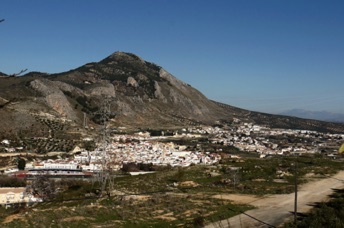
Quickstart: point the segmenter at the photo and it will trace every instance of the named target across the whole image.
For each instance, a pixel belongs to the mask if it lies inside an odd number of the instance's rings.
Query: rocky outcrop
[[[164,103],[167,103],[167,99],[165,97],[162,92],[162,90],[158,82],[156,81],[154,81],[154,87],[155,91],[154,94],[155,98],[156,98],[160,100]]]
[[[41,94],[49,107],[50,107],[55,111],[62,117],[69,118],[67,119],[75,120],[76,118],[76,114],[70,104],[64,93],[59,89],[59,85],[63,85],[63,83],[56,83],[56,82],[45,79],[36,79],[30,83],[30,86],[35,90]],[[67,88],[66,84],[64,87]]]
[[[9,101],[1,97],[0,98],[0,107],[2,107],[9,103]]]
[[[0,113],[4,123],[2,132],[10,132],[9,128],[18,129],[12,133],[17,135],[19,126],[26,130],[35,125],[40,130],[42,123],[36,118],[36,114],[42,112],[52,115],[57,119],[64,119],[73,124],[73,134],[78,133],[85,118],[90,126],[96,128],[100,122],[99,116],[102,112],[105,103],[111,112],[111,124],[115,126],[124,126],[138,128],[148,128],[183,127],[198,124],[213,124],[219,120],[231,121],[233,117],[268,125],[275,122],[275,126],[280,126],[284,128],[302,126],[300,122],[290,118],[286,119],[281,117],[245,111],[208,100],[204,95],[194,88],[178,79],[161,67],[153,63],[147,62],[134,54],[117,52],[98,62],[90,63],[70,71],[51,75],[39,73],[33,73],[18,77],[0,77]],[[344,125],[328,125],[326,129],[324,123],[312,122],[307,128],[311,127],[316,130],[323,129],[339,132],[344,129]],[[66,128],[58,128],[62,131]]]
[[[139,85],[137,81],[132,77],[128,77],[127,82],[127,86],[131,86],[135,88],[137,88]]]
[[[53,84],[54,86],[58,88],[62,91],[65,92],[72,93],[80,95],[83,95],[84,93],[84,91],[69,84],[62,82],[58,81],[54,81]]]
[[[135,55],[129,53],[117,52],[97,63],[87,64],[75,70],[58,75],[53,76],[54,81],[50,81],[48,77],[34,81],[30,84],[35,90],[40,92],[45,98],[49,105],[62,115],[68,116],[72,113],[70,101],[64,100],[62,92],[69,94],[69,100],[74,98],[75,108],[81,107],[82,110],[91,115],[95,110],[99,110],[101,100],[105,98],[111,98],[111,105],[116,114],[115,122],[119,119],[123,122],[127,122],[138,125],[155,123],[157,125],[167,122],[173,123],[176,118],[185,118],[199,122],[215,122],[221,112],[220,108],[215,105],[198,91],[187,84],[179,80],[162,68],[152,63],[147,62]],[[129,118],[128,122],[125,118]]]
[[[51,81],[46,79],[37,79],[33,81],[30,84],[31,87],[38,92],[44,97],[54,93],[60,93],[61,91],[55,85],[54,87],[54,82]]]
[[[114,85],[108,82],[101,82],[103,83],[98,83],[94,84],[90,87],[88,87],[85,91],[88,96],[105,97],[115,97],[115,89]]]
[[[167,72],[167,71],[162,68],[161,68],[159,72],[159,76],[167,81],[172,85],[179,89],[184,90],[185,90],[185,86],[187,86],[187,84],[178,79],[171,74]]]

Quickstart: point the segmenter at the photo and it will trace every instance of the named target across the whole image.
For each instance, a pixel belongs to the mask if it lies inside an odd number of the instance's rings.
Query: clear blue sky
[[[70,70],[89,62],[99,61],[116,51],[131,52],[159,65],[180,79],[192,85],[211,99],[247,109],[275,113],[294,108],[344,113],[344,0],[236,0],[108,0],[2,0],[0,4],[0,19],[6,19],[0,26],[0,71],[9,74],[18,72],[24,68],[34,71],[54,73]]]

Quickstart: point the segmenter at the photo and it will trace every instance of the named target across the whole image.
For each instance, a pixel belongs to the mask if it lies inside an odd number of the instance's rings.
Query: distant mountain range
[[[344,114],[334,113],[329,112],[325,111],[310,111],[302,109],[291,109],[293,110],[288,110],[280,113],[278,114],[284,115],[297,117],[301,118],[318,120],[332,122],[344,123]]]

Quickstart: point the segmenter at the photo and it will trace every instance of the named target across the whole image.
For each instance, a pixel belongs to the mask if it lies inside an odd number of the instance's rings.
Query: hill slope
[[[116,52],[98,63],[90,63],[68,72],[51,75],[35,72],[19,77],[0,77],[0,113],[6,123],[1,127],[4,132],[11,128],[11,133],[38,130],[42,128],[43,119],[60,122],[61,125],[80,127],[83,123],[85,113],[89,124],[95,126],[101,122],[99,114],[104,106],[104,100],[108,100],[113,119],[112,123],[116,126],[125,126],[158,128],[191,125],[202,122],[211,124],[225,114],[224,110],[216,104],[210,101],[200,92],[183,82],[179,80],[159,66],[145,61],[133,54],[120,52]]]
[[[235,117],[243,120],[276,127],[306,129],[333,132],[344,132],[344,125],[279,116],[252,112],[209,100],[202,93],[176,78],[161,67],[145,61],[132,53],[116,52],[99,62],[86,64],[70,71],[52,75],[38,72],[32,72],[20,77],[0,77],[0,114],[2,121],[0,132],[2,137],[43,136],[49,135],[56,138],[70,137],[71,135],[90,134],[83,127],[84,120],[87,120],[87,125],[95,128],[101,124],[105,107],[110,111],[108,116],[113,126],[123,126],[137,128],[160,128],[182,127],[200,124],[213,124],[219,120],[230,122]]]
[[[279,113],[282,115],[293,116],[302,118],[320,120],[324,121],[335,122],[344,123],[344,114],[327,112],[328,111],[310,111],[302,109],[294,109],[286,111]]]

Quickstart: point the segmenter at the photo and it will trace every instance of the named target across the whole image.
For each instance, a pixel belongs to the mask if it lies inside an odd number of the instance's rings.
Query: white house
[[[28,203],[30,200],[27,194],[26,193],[26,189],[25,187],[21,187],[13,188],[7,187],[9,188],[0,188],[0,205],[3,206],[8,207],[14,204],[24,203]]]

